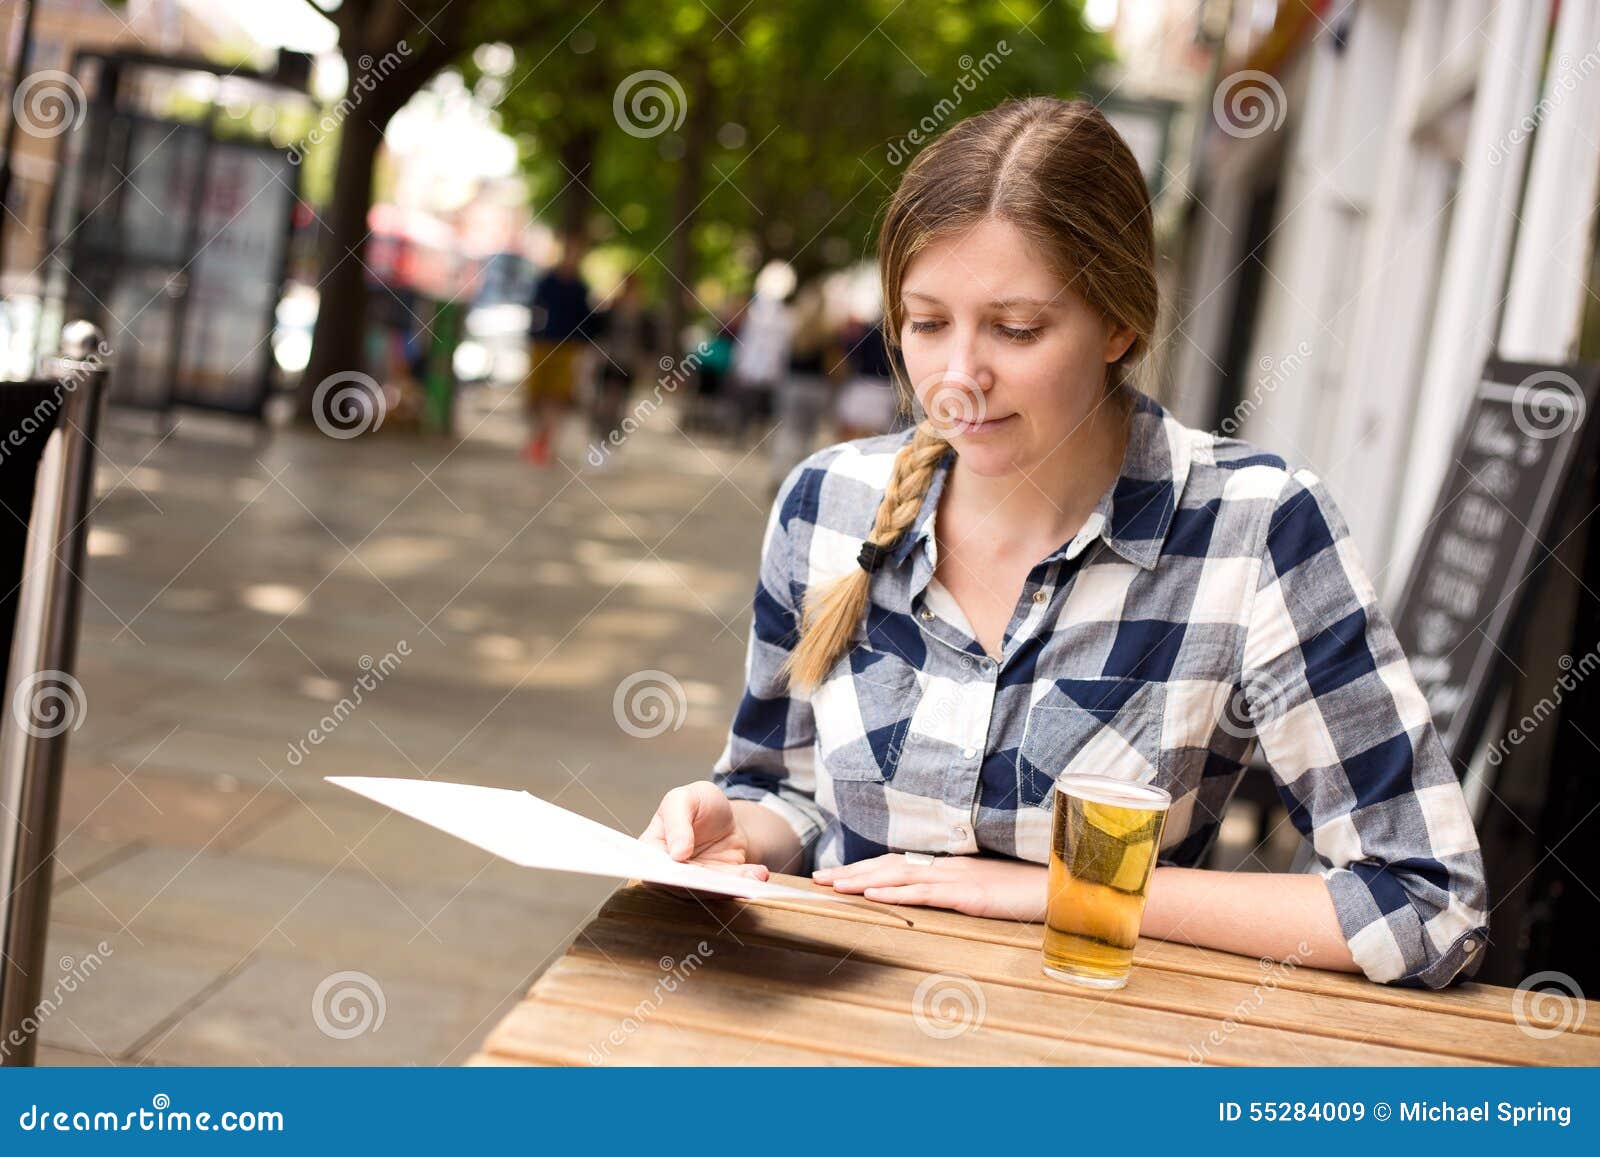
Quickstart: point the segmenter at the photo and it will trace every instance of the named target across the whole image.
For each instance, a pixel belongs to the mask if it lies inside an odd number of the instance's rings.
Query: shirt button
[[[964,843],[968,837],[968,832],[966,828],[962,826],[957,826],[952,829],[952,841],[959,843]]]
[[[1040,589],[1035,592],[1033,596],[1033,602],[1037,604],[1041,604],[1047,601],[1048,596],[1046,590]]]
[[[965,747],[962,752],[963,758],[970,760],[978,757],[978,750],[974,747]]]
[[[920,618],[924,621],[930,621],[935,617],[931,609],[923,608],[920,613]]]
[[[995,670],[996,664],[992,659],[984,659],[981,665],[982,670],[986,673],[991,673]]]
[[[1465,942],[1464,949],[1465,953],[1469,955],[1475,953],[1479,946],[1478,941],[1470,939]]]

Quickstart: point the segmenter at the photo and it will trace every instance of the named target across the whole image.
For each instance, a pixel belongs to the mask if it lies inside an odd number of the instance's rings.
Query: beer
[[[1043,956],[1045,973],[1062,980],[1095,988],[1118,989],[1126,983],[1142,917],[1148,883],[1157,858],[1162,830],[1171,799],[1168,793],[1154,786],[1095,775],[1062,775],[1055,788]]]

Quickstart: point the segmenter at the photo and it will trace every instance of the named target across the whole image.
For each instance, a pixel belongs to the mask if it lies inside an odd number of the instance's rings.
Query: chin
[[[982,477],[1000,477],[1015,474],[1027,468],[1028,464],[1027,457],[1015,446],[998,444],[985,440],[969,439],[957,435],[951,441],[965,470]]]

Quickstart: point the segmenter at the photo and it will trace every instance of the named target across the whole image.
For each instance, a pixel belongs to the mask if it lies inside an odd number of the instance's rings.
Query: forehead
[[[910,262],[901,287],[902,295],[924,294],[952,307],[1025,297],[1066,304],[1066,283],[1042,251],[1018,229],[1006,221],[989,218],[966,230],[933,238]]]

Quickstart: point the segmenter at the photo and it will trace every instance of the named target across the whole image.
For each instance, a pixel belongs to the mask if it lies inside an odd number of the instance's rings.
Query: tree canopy
[[[498,105],[503,130],[518,139],[538,212],[563,232],[581,225],[595,241],[622,247],[642,264],[641,275],[661,286],[752,269],[768,258],[788,258],[803,275],[869,255],[874,223],[900,172],[921,144],[954,121],[1018,95],[1076,93],[1110,53],[1102,37],[1086,28],[1077,5],[1045,0],[694,0],[607,0],[575,12],[560,38],[510,42],[516,58]]]

